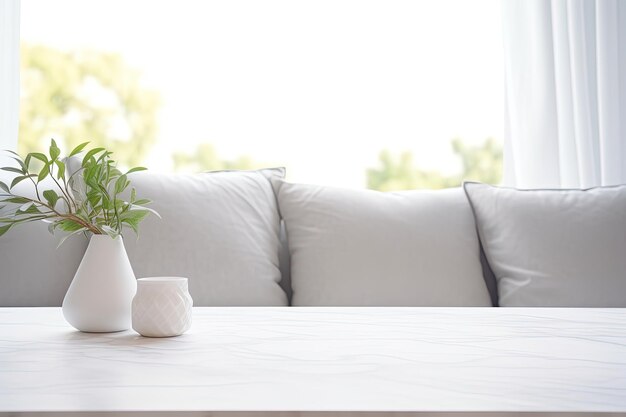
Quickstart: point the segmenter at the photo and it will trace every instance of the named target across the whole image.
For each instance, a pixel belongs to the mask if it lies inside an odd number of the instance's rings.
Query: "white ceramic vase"
[[[131,303],[137,287],[136,280],[121,237],[113,239],[107,235],[93,235],[72,282],[64,298],[62,308],[63,314],[68,323],[77,329],[84,332],[115,332],[129,329],[131,324]]]
[[[188,290],[188,279],[181,277],[152,277],[137,279],[138,285],[137,293],[132,302],[132,328],[143,336],[152,337],[169,337],[181,335],[190,328],[192,320],[192,310],[193,302]]]

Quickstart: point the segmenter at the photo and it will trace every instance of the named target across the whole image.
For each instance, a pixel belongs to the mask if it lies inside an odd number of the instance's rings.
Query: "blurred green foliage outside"
[[[379,155],[379,167],[367,170],[367,188],[375,190],[389,191],[419,189],[423,188],[434,189],[457,187],[465,180],[473,180],[493,184],[499,184],[502,176],[502,148],[494,139],[490,138],[480,145],[468,145],[457,138],[452,141],[453,152],[461,159],[461,174],[446,176],[437,171],[429,171],[420,169],[414,165],[412,153],[407,151],[395,157],[389,150],[383,150]]]
[[[248,170],[262,168],[262,166],[256,163],[249,156],[241,156],[233,160],[225,160],[220,158],[214,146],[209,143],[202,143],[198,145],[193,153],[176,152],[172,156],[175,171],[196,172],[224,170]]]
[[[67,52],[41,45],[31,45],[22,43],[21,48],[21,91],[18,151],[22,154],[44,150],[52,137],[68,150],[85,141],[91,142],[91,146],[104,146],[115,153],[115,157],[123,166],[135,166],[142,162],[155,141],[157,132],[157,112],[160,102],[158,93],[142,86],[140,73],[128,67],[119,54],[93,51]]]

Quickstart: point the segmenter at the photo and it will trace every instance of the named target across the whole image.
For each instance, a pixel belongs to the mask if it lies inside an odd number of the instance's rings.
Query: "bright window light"
[[[172,171],[286,166],[290,181],[385,189],[456,185],[462,176],[477,176],[486,181],[498,181],[501,163],[500,144],[503,132],[503,80],[499,2],[495,0],[391,0],[314,0],[134,1],[22,0],[22,85],[20,151],[43,146],[52,135],[68,144],[88,140],[109,142],[119,159],[146,164],[151,170]],[[129,100],[121,107],[117,101]]]

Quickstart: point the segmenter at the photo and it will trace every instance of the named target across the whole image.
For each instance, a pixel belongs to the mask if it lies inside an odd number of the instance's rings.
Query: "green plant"
[[[54,233],[57,229],[70,233],[62,239],[83,232],[108,235],[114,238],[121,235],[125,226],[137,233],[139,224],[149,213],[159,214],[146,206],[151,200],[137,198],[135,189],[131,188],[129,200],[122,199],[121,194],[131,185],[127,174],[147,169],[142,167],[135,167],[122,174],[115,161],[110,157],[112,153],[103,148],[94,148],[85,152],[80,166],[70,170],[73,160],[79,161],[78,156],[87,146],[88,142],[80,144],[71,151],[67,158],[61,158],[61,151],[53,139],[48,154],[34,152],[27,154],[25,158],[12,151],[8,151],[18,165],[0,168],[5,171],[11,172],[14,176],[10,184],[0,181],[0,237],[18,224],[41,220],[49,223],[49,232]],[[16,186],[23,181],[32,183],[32,195],[16,192]]]

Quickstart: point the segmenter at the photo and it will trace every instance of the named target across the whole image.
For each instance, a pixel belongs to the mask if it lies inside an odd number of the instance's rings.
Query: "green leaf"
[[[22,197],[18,197],[16,196],[6,199],[4,199],[3,202],[13,203],[18,204],[24,204],[30,202],[30,200],[26,198]]]
[[[101,194],[101,203],[102,209],[107,210],[111,209],[110,208],[110,200],[108,196],[108,194]]]
[[[51,139],[51,144],[49,149],[49,153],[52,160],[56,160],[60,155],[61,152],[56,143],[54,139]]]
[[[10,193],[10,189],[9,188],[4,182],[0,181],[0,189],[1,189],[8,193],[9,191]]]
[[[42,181],[48,176],[49,172],[49,163],[46,163],[39,173],[38,178],[38,182],[40,182]]]
[[[41,220],[46,218],[49,216],[39,213],[31,213],[30,212],[31,216],[26,216],[27,213],[21,213],[15,216],[19,216],[21,217],[3,218],[0,219],[0,223],[20,224],[30,222]]]
[[[113,152],[107,151],[105,151],[97,160],[97,162],[101,162],[105,160],[105,158],[108,158],[111,154],[112,156]],[[113,162],[109,160],[107,163],[109,163]]]
[[[112,167],[110,167],[110,176],[114,178],[118,177],[122,175],[122,172],[116,168]]]
[[[90,203],[92,207],[96,207],[100,201],[101,199],[101,194],[96,190],[92,190],[87,193],[87,199],[89,203]]]
[[[73,149],[69,155],[69,157],[71,157],[81,152],[89,143],[90,142],[85,142],[80,144]]]
[[[48,163],[48,159],[46,155],[42,153],[31,153],[27,155],[39,160],[44,163]]]
[[[128,180],[126,175],[122,175],[116,180],[114,190],[114,194],[118,194],[124,191],[130,183]]]
[[[71,219],[64,219],[57,222],[57,227],[62,230],[68,232],[73,232],[81,229],[85,227]]]
[[[131,210],[124,213],[120,215],[120,221],[128,225],[132,228],[137,232],[137,228],[139,223],[150,213],[148,210],[140,209],[142,210]]]
[[[124,201],[119,199],[117,199],[113,200],[115,201],[114,208],[120,210],[124,208],[124,206],[128,205],[128,203]]]
[[[41,214],[41,212],[35,205],[31,203],[31,205],[29,205],[25,210],[24,207],[25,205],[19,208],[15,213],[15,215],[32,214]]]
[[[139,232],[138,227],[138,222],[125,220],[127,221],[122,222],[122,224],[127,226],[131,228],[137,236]]]
[[[133,204],[135,202],[136,198],[136,189],[133,187],[131,190],[130,199],[130,203]]]
[[[98,153],[103,151],[106,149],[99,147],[101,148],[94,148],[87,152],[83,159],[82,164],[83,167],[87,164],[92,157]]]
[[[29,178],[29,176],[18,176],[13,179],[10,187],[11,189],[13,188],[22,181]]]
[[[21,174],[25,174],[25,172],[24,171],[14,167],[2,167],[0,169],[6,171]]]
[[[136,172],[147,170],[147,168],[143,167],[135,167],[131,169],[125,174],[127,175],[131,173]]]
[[[96,187],[102,194],[107,196],[109,195],[108,190],[105,186],[99,183],[96,183]]]
[[[35,177],[38,175],[36,174],[29,174],[27,175],[21,175],[18,177],[13,178],[13,181],[11,181],[11,188],[15,187],[18,184],[26,179],[30,178],[31,177]]]
[[[14,159],[19,164],[25,174],[28,170],[28,169],[25,163],[21,159],[17,157],[13,157],[12,159]]]
[[[8,224],[10,225],[0,226],[0,236],[1,236],[8,232],[13,225],[14,224]]]
[[[88,165],[83,168],[83,181],[88,185],[92,185],[90,184],[94,183],[94,178],[95,174],[94,174],[96,167],[95,165]]]
[[[91,190],[87,192],[87,202],[88,200],[92,207],[93,207],[97,206],[102,196],[97,190]]]
[[[127,220],[129,219],[141,221],[142,220],[150,213],[147,209],[134,209],[136,210],[131,210],[127,212],[122,215],[120,220]]]
[[[83,228],[76,230],[60,239],[60,240],[57,246],[57,249],[69,238],[77,234],[82,232],[87,231],[87,229],[83,227]]]
[[[150,204],[152,201],[148,199],[140,199],[135,201],[134,200],[133,204],[136,205],[142,206],[148,204]]]
[[[43,195],[46,200],[51,207],[53,208],[57,205],[56,204],[60,197],[59,196],[55,191],[51,190],[45,190],[44,192],[43,190]]]
[[[65,179],[65,172],[66,168],[65,163],[59,160],[58,160],[54,162],[56,164],[58,169],[57,178],[60,179]]]
[[[14,224],[18,224],[30,222],[39,221],[48,218],[48,216],[43,214],[38,214],[36,215],[32,215],[28,217],[24,217],[19,219],[14,220]]]

